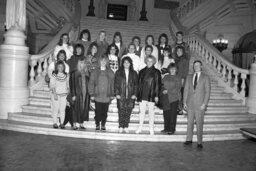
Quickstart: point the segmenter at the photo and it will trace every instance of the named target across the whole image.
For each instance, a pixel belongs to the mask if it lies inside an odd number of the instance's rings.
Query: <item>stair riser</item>
[[[215,126],[217,125],[211,125],[205,124],[204,127],[204,131],[237,131],[242,127],[254,126],[252,125],[254,124],[239,124],[221,125]],[[39,124],[50,125],[50,127],[53,123],[52,119],[50,118],[42,118],[38,119],[34,118],[27,118],[14,116],[10,116],[9,119],[9,120],[22,122],[35,123]],[[117,122],[115,123],[111,122],[107,122],[106,125],[107,129],[112,132],[118,131],[119,124]],[[184,134],[185,134],[187,130],[187,126],[186,124],[182,125],[178,124],[176,127],[176,131],[179,132],[184,132]],[[129,129],[132,133],[133,132],[137,129],[138,129],[138,123],[130,123],[129,125]],[[95,123],[94,121],[90,121],[85,123],[86,128],[91,129],[95,129]],[[154,124],[154,131],[159,132],[163,129],[163,125],[158,124]],[[147,130],[150,128],[149,127],[148,123],[144,123],[143,127],[144,129],[142,130]],[[196,124],[194,130],[196,131]],[[70,124],[67,124],[67,126],[70,126]]]
[[[4,129],[14,131],[24,132],[36,134],[50,135],[67,137],[74,138],[98,139],[103,140],[107,140],[128,141],[132,141],[153,142],[184,142],[185,140],[186,135],[174,135],[170,136],[164,135],[154,135],[152,136],[148,134],[138,134],[140,135],[132,134],[123,134],[109,133],[95,132],[79,131],[59,130],[61,129],[55,130],[51,128],[43,128],[31,126],[27,126],[11,124],[0,124],[0,129]],[[203,135],[203,139],[205,142],[208,141],[214,141],[235,140],[244,139],[244,138],[240,133],[237,133],[233,134],[225,134],[217,135],[219,134],[207,135]],[[196,136],[194,136],[193,141],[195,142],[197,141]]]
[[[223,107],[221,106],[225,107],[230,106],[236,107],[240,106],[243,107],[243,105],[242,104],[237,102],[230,103],[226,104],[228,103],[216,103],[210,102],[209,104],[208,102],[208,107]],[[29,103],[31,105],[37,105],[50,107],[51,105],[51,103],[49,99],[48,101],[42,100],[30,100]],[[113,104],[113,103],[108,107],[112,108],[116,108],[116,105],[118,104]],[[136,103],[135,108],[139,108],[139,104],[137,104]]]
[[[249,120],[248,116],[239,116],[223,117],[208,117],[206,116],[204,120],[206,124],[207,123],[218,122],[220,123],[225,122],[234,122],[243,121],[247,121]],[[114,122],[118,122],[119,119],[118,114],[110,113],[108,115],[108,121]],[[155,115],[154,119],[155,123],[159,124],[163,124],[164,120],[162,115]],[[180,124],[186,124],[187,122],[187,118],[183,116],[178,116],[177,119],[177,123]],[[135,122],[139,123],[139,115],[137,114],[132,114],[130,120],[131,122]],[[93,120],[94,120],[95,113],[90,113],[89,116],[90,119]],[[146,114],[144,119],[146,123],[147,121],[148,123],[149,119],[148,114],[147,116]],[[35,113],[35,116],[29,116],[31,117],[40,118],[44,118],[40,116],[40,114],[39,113],[37,117]],[[47,115],[50,117],[52,116],[51,113]],[[30,117],[28,116],[22,116],[25,117]]]
[[[229,114],[236,113],[245,113],[249,110],[245,109],[232,109],[220,110],[222,111],[215,109],[211,110],[208,110],[204,113],[209,114],[207,113],[212,114],[226,114],[231,113]],[[23,108],[22,111],[25,112],[29,113],[46,114],[51,114],[51,110],[49,109],[45,109],[47,110],[39,108],[35,109],[31,108]],[[159,115],[157,114],[162,115],[163,112],[161,111],[155,111],[155,114],[157,115]],[[119,111],[117,110],[110,109],[109,112],[116,113]],[[135,112],[132,113],[134,114],[139,113],[137,112],[139,111],[135,111]]]

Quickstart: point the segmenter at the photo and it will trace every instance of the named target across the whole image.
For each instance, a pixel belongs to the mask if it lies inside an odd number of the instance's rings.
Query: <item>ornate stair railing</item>
[[[205,39],[205,38],[198,34],[192,34],[187,37],[187,41],[189,45],[192,52],[196,52],[196,53],[208,67],[212,70],[213,74],[216,78],[217,79],[219,84],[225,87],[226,91],[232,93],[234,99],[240,99],[244,101],[245,103],[246,98],[245,96],[247,79],[249,75],[249,70],[239,68],[225,59],[226,58]]]
[[[54,49],[58,42],[61,35],[61,34],[65,33],[69,33],[71,42],[72,41],[77,39],[79,31],[80,31],[79,25],[81,16],[81,9],[80,4],[78,0],[70,0],[74,6],[71,11],[73,14],[72,20],[66,23],[65,23],[61,30],[54,37],[43,50],[39,54],[35,55],[31,55],[29,63],[30,67],[29,78],[29,83],[28,83],[30,90],[30,95],[33,95],[33,90],[43,88],[43,84],[45,83],[45,76],[46,76],[49,64],[53,61],[53,55]]]

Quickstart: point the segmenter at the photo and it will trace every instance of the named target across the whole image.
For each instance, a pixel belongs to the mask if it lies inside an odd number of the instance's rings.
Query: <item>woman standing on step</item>
[[[168,67],[169,74],[165,75],[163,79],[162,80],[163,86],[161,95],[162,97],[163,107],[164,113],[163,111],[164,119],[164,130],[160,131],[163,133],[166,133],[170,135],[175,133],[176,129],[177,112],[179,100],[181,99],[181,95],[180,91],[181,87],[181,79],[179,75],[177,73],[177,66],[173,63],[171,63]]]
[[[71,73],[70,78],[70,92],[73,103],[73,114],[74,130],[78,129],[79,125],[81,129],[85,129],[84,125],[84,121],[88,121],[89,117],[89,113],[90,99],[88,88],[89,80],[89,74],[85,59],[81,59],[78,61],[77,68],[75,71]]]
[[[130,116],[131,114],[135,104],[135,100],[137,96],[138,80],[137,72],[133,70],[133,63],[130,57],[126,56],[122,58],[122,60],[121,65],[119,70],[116,72],[115,77],[115,94],[117,99],[117,103],[119,118],[119,133],[121,133],[124,131],[129,134],[128,126],[130,121]]]
[[[114,37],[113,35],[113,40],[112,44],[116,45],[118,48],[118,58],[120,59],[126,52],[126,47],[123,43],[122,38],[122,36],[120,32],[115,32]]]
[[[77,69],[77,65],[79,60],[85,59],[84,52],[84,46],[81,44],[76,44],[74,48],[74,55],[72,55],[72,56],[67,62],[68,66],[69,64],[70,73],[76,70]]]
[[[94,70],[98,68],[99,68],[99,63],[98,61],[99,57],[97,51],[98,53],[98,47],[97,43],[93,42],[94,43],[91,43],[88,49],[88,50],[87,54],[86,59],[87,66],[90,73]]]
[[[154,39],[153,35],[147,35],[145,41],[145,45],[142,49],[141,54],[141,59],[144,60],[145,58],[145,53],[147,45],[148,45],[152,46],[153,50],[152,51],[152,55],[156,58],[156,62],[155,66],[157,69],[158,62],[158,58],[159,60],[158,55],[158,49],[154,44]]]
[[[132,42],[135,46],[135,54],[140,57],[141,55],[142,48],[140,44],[141,44],[141,40],[139,36],[135,36],[132,38]]]
[[[140,57],[135,54],[135,48],[136,48],[134,44],[132,42],[130,45],[129,43],[128,49],[128,53],[121,58],[124,58],[126,56],[130,57],[133,63],[133,69],[138,73],[140,69]]]
[[[96,131],[100,130],[100,122],[101,124],[101,130],[105,131],[106,129],[105,124],[106,124],[108,108],[109,108],[109,104],[114,97],[114,72],[110,69],[109,64],[109,60],[107,56],[104,55],[99,58],[100,68],[93,71],[90,78],[89,85],[89,93],[91,96],[91,100],[95,101],[95,115]]]
[[[171,48],[168,44],[168,36],[164,33],[163,33],[159,36],[158,41],[158,46],[157,44],[158,51],[158,55],[159,59],[157,60],[162,61],[163,61],[164,53],[164,49],[166,48],[170,48],[171,50]]]
[[[53,123],[53,128],[58,128],[58,117],[59,115],[60,126],[63,130],[65,128],[64,124],[63,124],[65,116],[65,110],[67,102],[66,98],[69,92],[69,80],[68,75],[65,71],[65,65],[63,61],[58,61],[55,66],[55,69],[52,75],[52,77],[50,77],[50,82],[51,102],[52,111]]]
[[[66,62],[66,52],[64,50],[60,50],[57,55],[57,60],[50,63],[50,64],[48,68],[48,72],[47,70],[48,77],[52,77],[53,71],[55,70],[56,66],[55,67],[56,62],[60,61],[64,61],[63,62],[65,66],[65,71],[68,75],[69,73],[69,66]]]
[[[77,44],[82,44],[84,48],[84,54],[87,54],[88,49],[91,43],[91,35],[89,30],[88,29],[84,29],[80,34],[79,39],[76,43]]]
[[[147,45],[145,48],[145,52],[143,57],[142,55],[140,58],[140,70],[146,67],[147,65],[146,64],[146,60],[145,62],[146,57],[152,55],[153,47],[151,45]]]
[[[155,56],[150,55],[145,58],[147,66],[139,72],[138,91],[138,97],[137,99],[140,104],[139,125],[139,127],[136,132],[137,134],[141,132],[144,121],[145,113],[147,108],[148,108],[149,118],[150,135],[154,135],[154,112],[155,102],[156,104],[159,102],[159,98],[161,87],[161,74],[159,70],[154,67],[154,65],[156,62]]]
[[[69,40],[69,35],[67,33],[63,33],[65,34],[62,34],[59,41],[57,46],[55,47],[54,54],[54,59],[56,60],[58,52],[61,50],[63,50],[67,53],[66,54],[67,59],[66,60],[70,59],[73,54],[73,47],[70,45]]]
[[[109,63],[110,67],[114,73],[118,70],[119,66],[120,61],[119,63],[120,58],[118,56],[119,51],[118,47],[114,44],[113,44],[109,45],[109,46],[107,50],[107,54],[109,59]]]

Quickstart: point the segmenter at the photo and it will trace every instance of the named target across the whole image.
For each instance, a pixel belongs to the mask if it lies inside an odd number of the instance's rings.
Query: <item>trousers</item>
[[[168,132],[175,132],[176,130],[177,114],[178,113],[177,110],[179,102],[180,101],[177,101],[170,103],[170,110],[167,110],[163,112],[164,118],[164,130],[166,130]]]
[[[203,135],[203,129],[204,119],[204,115],[205,111],[199,109],[195,110],[192,110],[188,109],[188,119],[187,132],[187,136],[186,140],[188,141],[192,141],[193,135],[194,124],[194,120],[196,120],[197,134],[197,140],[198,144],[200,144],[202,143]]]
[[[107,116],[109,105],[109,103],[105,103],[97,102],[95,100],[95,122],[98,127],[101,121],[101,125],[104,126],[105,126],[105,125],[107,118],[108,114]]]
[[[139,105],[140,105],[139,123],[139,129],[142,129],[144,123],[145,113],[147,108],[148,108],[149,120],[149,127],[150,131],[153,131],[154,129],[154,106],[155,106],[154,102],[150,102],[148,101],[142,100]]]
[[[60,123],[62,124],[64,123],[65,115],[66,104],[67,102],[66,97],[68,96],[59,96],[57,95],[58,98],[55,101],[54,96],[52,93],[51,98],[51,102],[52,112],[53,122],[54,124],[58,122],[58,116],[60,119]]]

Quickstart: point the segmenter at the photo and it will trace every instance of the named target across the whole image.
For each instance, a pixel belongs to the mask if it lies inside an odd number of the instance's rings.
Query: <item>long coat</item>
[[[118,109],[125,108],[125,107],[134,108],[135,100],[131,99],[131,98],[134,94],[137,98],[138,80],[138,76],[136,71],[132,70],[129,71],[128,81],[128,85],[126,82],[126,75],[124,70],[122,69],[120,69],[116,72],[115,77],[115,81],[114,85],[115,95],[120,95],[121,97],[122,98],[117,100],[117,105]],[[128,95],[126,91],[126,90],[128,87]]]
[[[83,97],[82,84],[82,74],[78,71],[76,70],[70,74],[70,91],[71,97],[76,97],[75,101],[74,101],[72,106],[73,110],[73,118],[74,122],[83,123],[84,121],[88,121],[89,117],[89,112],[90,98],[88,89],[89,79],[89,74],[85,75],[86,94]]]

